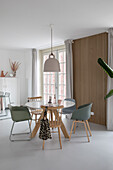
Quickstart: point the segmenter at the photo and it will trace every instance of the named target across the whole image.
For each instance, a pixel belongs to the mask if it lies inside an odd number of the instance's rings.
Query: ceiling
[[[54,24],[53,34],[53,38],[54,46],[63,44],[65,39],[75,39],[94,34],[100,33],[106,31],[108,28],[113,27],[113,0],[0,0],[0,48],[7,49],[8,48],[14,49],[33,48],[42,49],[46,48],[50,46],[50,31],[49,24]]]

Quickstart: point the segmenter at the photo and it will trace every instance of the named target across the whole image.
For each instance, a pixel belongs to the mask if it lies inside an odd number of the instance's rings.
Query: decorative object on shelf
[[[58,105],[61,105],[62,100],[60,98],[58,101]]]
[[[55,56],[52,51],[52,26],[54,25],[50,25],[51,31],[51,52],[48,59],[45,61],[44,66],[44,72],[60,72],[60,65],[58,60],[54,58],[56,57]]]
[[[16,77],[16,71],[13,72],[13,77]]]
[[[56,104],[56,94],[54,94],[53,104]]]
[[[9,74],[10,77],[13,77],[13,74]]]
[[[5,75],[3,69],[1,72],[1,76],[0,77],[7,77],[5,76],[9,73],[7,71]]]
[[[53,97],[49,96],[49,102],[47,103],[52,103],[52,98]]]
[[[16,61],[12,62],[9,58],[10,65],[13,72],[13,77],[16,77],[16,71],[18,70],[19,66],[21,63],[20,63]]]

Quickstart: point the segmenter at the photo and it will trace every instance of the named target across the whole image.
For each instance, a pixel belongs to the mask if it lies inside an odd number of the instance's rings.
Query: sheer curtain
[[[109,130],[113,130],[113,96],[107,99],[107,129]],[[112,69],[113,67],[113,28],[110,28],[108,31],[108,64]],[[108,76],[107,88],[107,92],[109,92],[112,88],[113,90],[113,77],[112,79]]]
[[[32,49],[32,97],[34,97],[38,96],[38,75],[37,77],[38,69],[38,63],[37,50],[36,49]]]
[[[73,41],[71,40],[67,40],[65,41],[66,51],[66,98],[73,98],[73,58],[72,49],[72,45]]]

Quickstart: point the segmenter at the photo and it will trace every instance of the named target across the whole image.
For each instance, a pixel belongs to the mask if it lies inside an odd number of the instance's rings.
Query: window
[[[60,99],[62,100],[66,98],[66,58],[65,49],[61,49],[63,50],[58,50],[54,51],[55,57],[56,58],[59,60],[61,72],[57,73],[51,72],[43,72],[43,87],[44,101],[47,102],[48,102],[49,96],[51,96],[53,101],[54,94],[56,94],[56,98],[57,100]],[[46,61],[50,53],[43,53],[43,66],[45,61],[45,59]]]

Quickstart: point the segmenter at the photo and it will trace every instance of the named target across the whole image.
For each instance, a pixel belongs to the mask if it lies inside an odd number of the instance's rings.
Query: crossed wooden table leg
[[[36,122],[35,126],[31,134],[31,138],[34,138],[36,135],[40,126],[40,120],[42,119],[42,115],[41,115],[38,120],[38,122]]]

